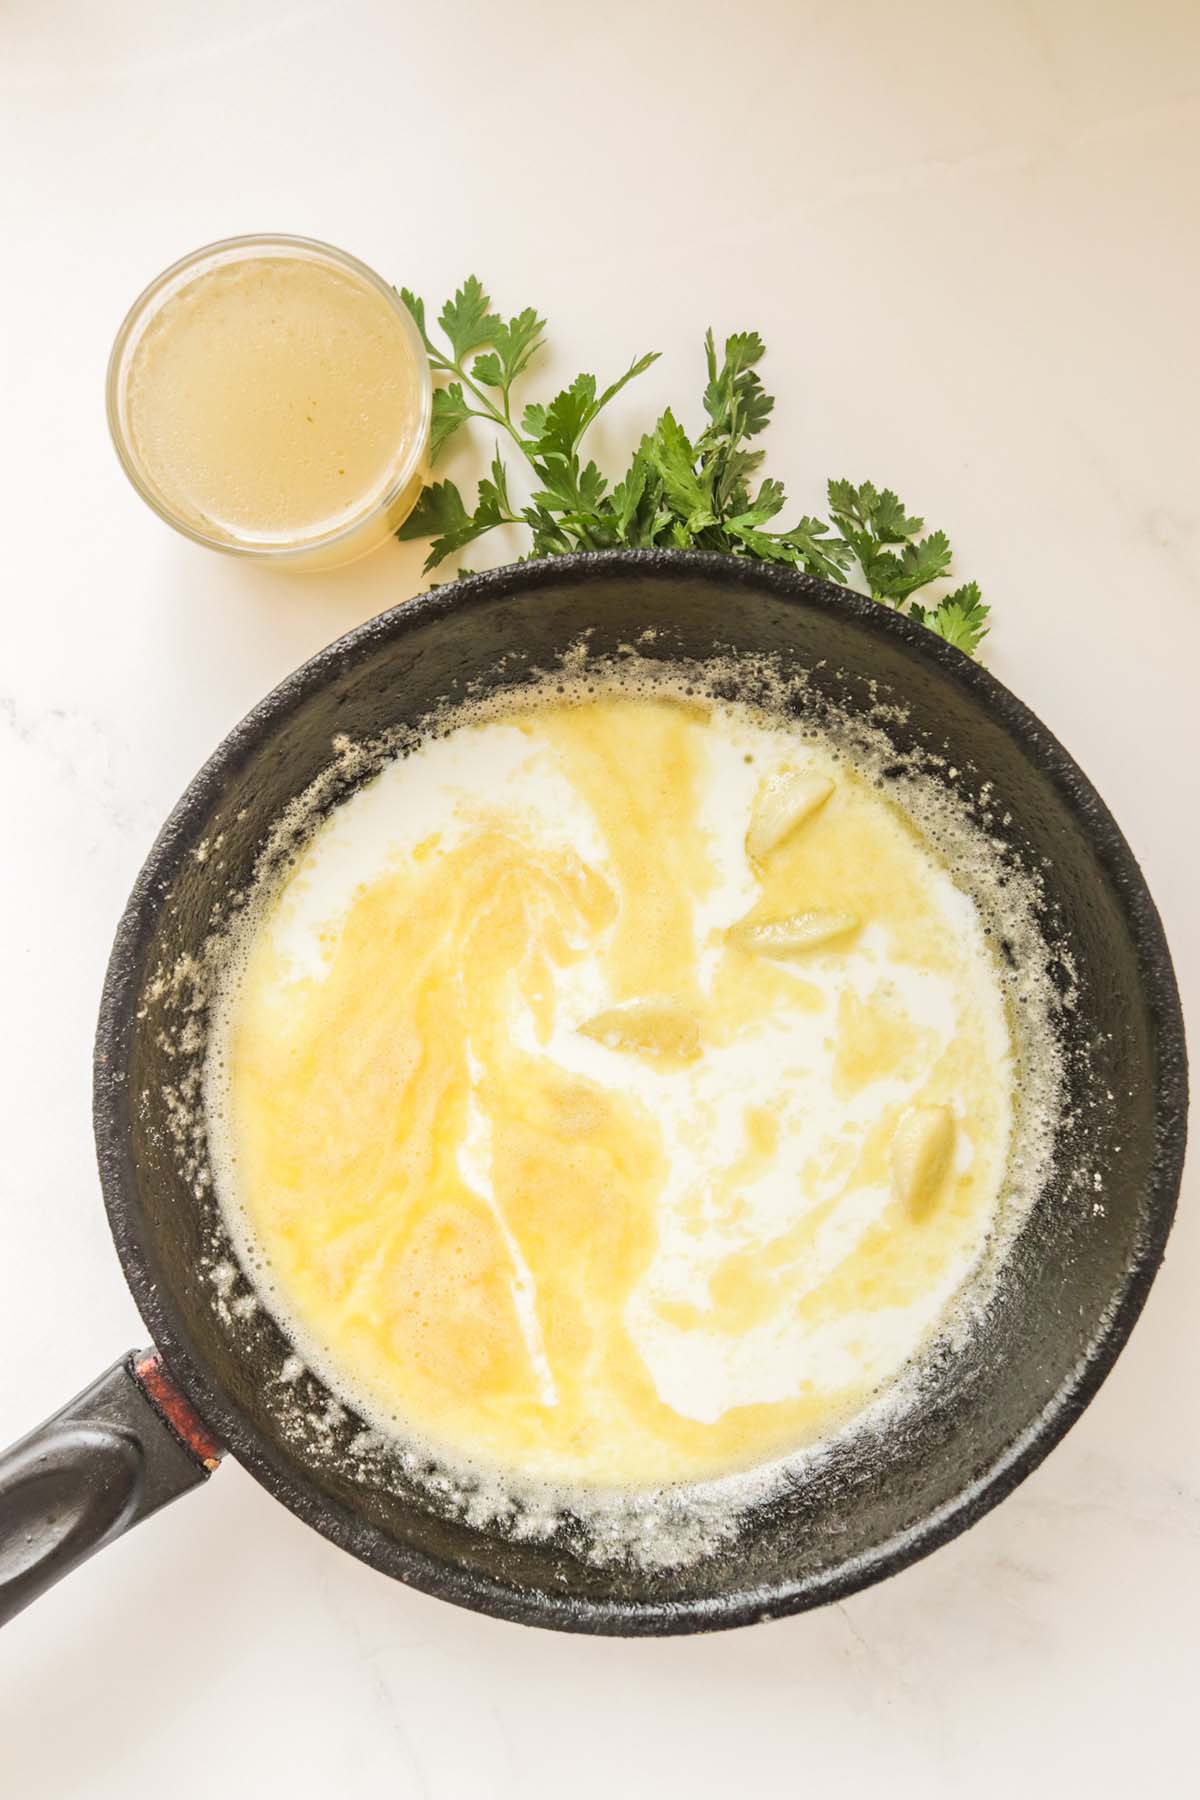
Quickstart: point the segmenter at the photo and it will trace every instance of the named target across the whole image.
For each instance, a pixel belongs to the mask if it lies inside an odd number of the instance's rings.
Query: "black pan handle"
[[[66,1406],[0,1455],[0,1626],[85,1559],[173,1499],[204,1481],[219,1463],[222,1452],[168,1374],[157,1351],[130,1352]]]

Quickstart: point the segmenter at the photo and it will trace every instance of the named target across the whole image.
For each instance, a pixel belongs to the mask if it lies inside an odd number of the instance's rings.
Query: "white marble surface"
[[[996,608],[991,662],[1081,758],[1144,859],[1193,1008],[1200,983],[1196,676],[1200,666],[1200,504],[1197,500],[1200,26],[1195,0],[768,1],[745,11],[711,2],[401,6],[393,0],[190,1],[10,0],[0,13],[6,521],[0,716],[4,843],[0,1097],[0,1441],[31,1425],[143,1333],[116,1267],[98,1199],[89,1124],[89,1042],[110,933],[157,823],[208,750],[263,690],[330,637],[415,588],[419,558],[394,548],[343,574],[291,584],[199,550],[162,528],[129,491],[105,440],[104,357],[124,305],[157,268],[198,243],[245,229],[278,228],[329,237],[434,298],[475,266],[505,304],[544,306],[564,373],[666,349],[612,426],[614,437],[666,398],[697,407],[702,329],[761,328],[780,405],[770,456],[798,500],[813,505],[828,472],[888,480],[953,536]],[[437,1796],[721,1794],[755,1784],[894,1795],[1123,1794],[1155,1757],[1163,1793],[1189,1788],[1200,1655],[1200,1359],[1195,1322],[1200,1240],[1193,1180],[1161,1279],[1127,1353],[1081,1425],[1023,1489],[963,1539],[886,1585],[809,1618],[710,1639],[659,1643],[575,1642],[466,1615],[376,1577],[301,1526],[234,1466],[39,1602],[0,1641],[0,1789],[15,1797],[355,1793]]]

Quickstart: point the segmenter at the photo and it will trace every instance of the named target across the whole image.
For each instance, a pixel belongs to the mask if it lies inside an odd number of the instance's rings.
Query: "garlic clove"
[[[794,773],[774,777],[767,781],[759,793],[745,838],[746,852],[753,861],[760,862],[828,801],[834,790],[834,783],[828,777],[813,773]]]
[[[891,1147],[893,1186],[897,1199],[918,1217],[929,1211],[938,1198],[952,1169],[957,1137],[956,1123],[951,1109],[947,1105],[914,1106],[905,1113],[894,1134]]]
[[[757,921],[743,920],[729,928],[728,937],[741,948],[756,954],[778,957],[795,956],[816,948],[856,930],[860,923],[858,916],[849,912],[814,910],[799,912],[774,920]]]
[[[636,1054],[665,1065],[682,1065],[696,1060],[702,1054],[699,1022],[691,1011],[672,1000],[649,998],[629,1002],[593,1016],[578,1027],[579,1031],[610,1049]]]

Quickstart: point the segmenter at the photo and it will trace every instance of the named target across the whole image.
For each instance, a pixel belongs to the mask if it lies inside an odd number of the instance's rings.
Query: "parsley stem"
[[[459,379],[486,411],[478,416],[488,418],[505,429],[524,454],[528,455],[524,441],[512,422],[508,407],[507,389],[504,393],[505,408],[503,412],[496,408],[486,394],[472,379],[461,365],[444,357],[439,352],[433,351],[430,357],[431,366],[438,371],[453,374]]]

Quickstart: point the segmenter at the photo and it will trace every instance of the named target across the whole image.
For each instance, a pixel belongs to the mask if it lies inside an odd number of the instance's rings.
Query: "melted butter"
[[[221,1191],[235,1234],[269,1271],[272,1304],[306,1356],[376,1423],[494,1469],[616,1487],[698,1477],[759,1463],[832,1430],[899,1372],[943,1314],[978,1255],[994,1217],[1010,1131],[1009,1050],[999,986],[976,915],[911,828],[863,782],[790,734],[727,709],[613,696],[460,729],[396,765],[334,814],[254,932],[219,1025],[209,1108]],[[766,854],[748,859],[745,833],[763,784],[799,771],[833,779],[833,794]],[[731,927],[803,911],[855,915],[856,930],[785,959],[753,952]],[[895,1145],[940,1107],[953,1117],[954,1154],[931,1160],[937,1182],[912,1205],[896,1183]]]

